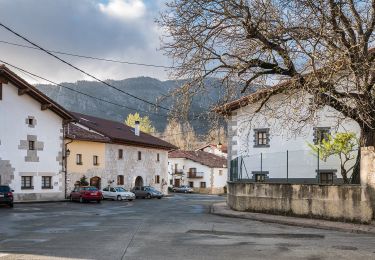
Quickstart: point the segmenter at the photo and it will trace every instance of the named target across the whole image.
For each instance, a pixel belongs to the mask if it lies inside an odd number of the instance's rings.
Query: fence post
[[[320,160],[320,150],[318,147],[317,152],[317,172],[319,183],[320,181],[320,172],[319,174],[320,170],[320,164],[319,166]]]
[[[287,169],[287,183],[289,183],[288,179],[289,175],[289,167],[288,160],[289,162],[288,158],[289,159],[288,149],[287,151],[287,165],[286,163]]]

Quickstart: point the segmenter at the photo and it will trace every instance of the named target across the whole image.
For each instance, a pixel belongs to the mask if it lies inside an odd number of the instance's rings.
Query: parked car
[[[5,204],[11,207],[13,207],[13,192],[14,192],[9,186],[5,185],[0,185],[0,204]]]
[[[153,187],[149,186],[135,186],[131,191],[135,194],[136,198],[140,197],[141,198],[149,198],[147,199],[156,198],[160,199],[163,197],[163,193],[157,190]]]
[[[127,191],[122,187],[107,187],[102,190],[103,199],[109,199],[118,200],[120,201],[124,199],[125,200],[127,200],[132,201],[134,198],[135,200],[135,194],[131,192]]]
[[[193,192],[193,190],[190,186],[186,185],[183,185],[179,187],[173,187],[173,192],[191,193]]]
[[[95,187],[91,186],[80,186],[82,187],[77,187],[71,192],[70,197],[70,201],[78,201],[82,203],[82,202],[95,201],[98,203],[100,203],[102,199],[102,192]]]

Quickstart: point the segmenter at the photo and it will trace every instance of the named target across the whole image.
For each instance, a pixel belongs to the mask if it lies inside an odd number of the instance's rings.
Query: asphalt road
[[[375,259],[375,236],[271,224],[254,221],[221,217],[209,214],[209,207],[213,202],[224,201],[224,197],[180,194],[169,198],[146,200],[139,199],[133,202],[106,201],[100,204],[92,203],[81,204],[68,202],[37,204],[17,204],[14,209],[0,208],[0,260],[11,259],[216,259],[325,259]]]

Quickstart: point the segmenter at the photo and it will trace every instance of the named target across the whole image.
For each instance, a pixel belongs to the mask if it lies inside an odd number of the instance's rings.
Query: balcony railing
[[[183,170],[181,169],[182,170],[178,169],[175,169],[173,173],[175,175],[183,175]]]
[[[204,173],[202,172],[188,172],[187,177],[188,178],[203,178]]]

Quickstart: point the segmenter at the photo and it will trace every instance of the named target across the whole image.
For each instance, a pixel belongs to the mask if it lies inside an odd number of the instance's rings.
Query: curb
[[[371,225],[357,224],[338,222],[329,221],[325,220],[313,219],[308,219],[267,214],[260,213],[244,212],[240,212],[232,210],[227,208],[217,210],[223,204],[217,203],[213,203],[210,208],[210,214],[231,218],[236,218],[252,220],[257,221],[264,223],[269,223],[278,224],[308,228],[314,228],[328,230],[348,232],[352,233],[369,234],[375,235],[375,226]]]

